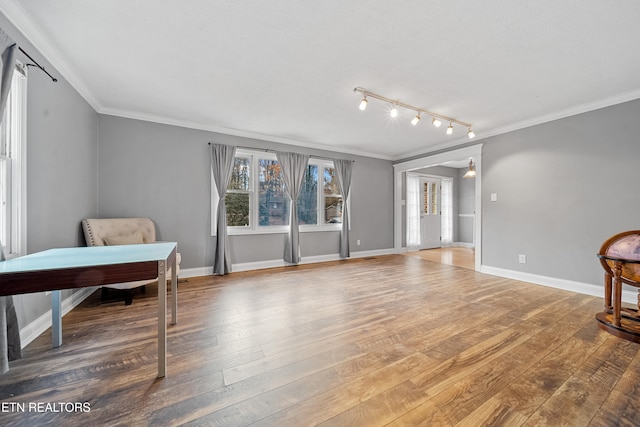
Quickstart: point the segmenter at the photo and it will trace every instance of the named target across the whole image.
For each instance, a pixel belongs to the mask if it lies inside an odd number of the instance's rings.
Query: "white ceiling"
[[[446,1],[328,0],[311,2],[298,0],[243,1],[185,0],[0,0],[0,9],[98,112],[342,152],[376,156],[394,160],[468,142],[465,129],[457,126],[452,137],[445,134],[446,124],[437,130],[425,119],[415,128],[408,123],[415,113],[403,109],[396,120],[389,119],[386,105],[373,99],[364,113],[357,108],[361,97],[352,91],[357,85],[383,96],[473,124],[477,139],[640,97],[640,2],[631,0]]]

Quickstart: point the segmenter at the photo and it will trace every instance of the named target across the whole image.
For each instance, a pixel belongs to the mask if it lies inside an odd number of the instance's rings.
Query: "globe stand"
[[[636,230],[620,233],[608,239],[602,246],[597,255],[605,271],[604,290],[605,307],[603,312],[595,314],[599,327],[615,336],[635,342],[640,343],[640,293],[638,297],[638,308],[631,309],[622,306],[622,285],[625,284],[640,288],[640,230]]]

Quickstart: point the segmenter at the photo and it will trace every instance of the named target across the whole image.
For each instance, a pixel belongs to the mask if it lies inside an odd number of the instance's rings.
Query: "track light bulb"
[[[398,115],[398,110],[396,105],[393,105],[393,106],[390,112],[390,116],[393,118],[397,117]]]
[[[470,127],[467,134],[469,138],[470,139],[471,139],[475,137],[475,133],[473,132],[471,128]]]
[[[419,113],[418,115],[417,115],[412,119],[411,124],[415,126],[416,125],[417,125],[421,118]]]
[[[366,96],[364,96],[359,106],[359,109],[363,111],[366,109],[368,102],[366,98]]]
[[[453,129],[451,121],[449,125],[447,128],[446,133],[447,135],[451,135],[453,133]]]
[[[435,127],[439,127],[441,125],[441,121],[435,117],[433,117],[432,123]]]

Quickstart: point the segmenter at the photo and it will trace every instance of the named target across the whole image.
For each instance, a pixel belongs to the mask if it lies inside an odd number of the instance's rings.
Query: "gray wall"
[[[464,174],[468,171],[468,168],[457,169],[458,173],[458,204],[459,208],[458,229],[458,238],[457,242],[466,243],[474,243],[474,225],[475,219],[473,215],[475,214],[475,179],[471,178],[463,178]]]
[[[264,149],[290,150],[328,158],[343,158],[355,160],[353,172],[351,196],[351,221],[350,241],[352,252],[393,248],[393,168],[389,161],[309,149],[185,128],[105,115],[99,115],[99,146],[98,151],[99,213],[100,217],[123,216],[143,216],[152,218],[157,224],[160,239],[177,241],[182,257],[181,268],[194,268],[211,266],[216,243],[210,235],[210,189],[209,142]],[[284,234],[230,236],[230,245],[233,264],[281,259],[284,249]],[[316,233],[301,233],[301,256],[325,255],[338,253],[339,232],[320,232]],[[361,246],[356,246],[356,240],[361,240]]]
[[[33,67],[29,67],[27,90],[27,251],[31,253],[54,247],[69,247],[83,244],[80,232],[80,220],[97,213],[97,178],[95,173],[97,166],[97,114],[93,109],[16,29],[0,13],[0,27],[52,74],[58,78],[58,83],[52,82],[47,75]],[[42,293],[15,296],[19,325],[23,327],[51,309],[50,297]],[[63,298],[69,297],[73,291],[63,291]],[[18,54],[19,59],[28,62],[22,54]]]
[[[637,121],[640,116],[640,99],[625,103],[528,128],[484,140],[482,163],[482,263],[486,265],[599,285],[602,281],[603,271],[595,256],[601,245],[609,236],[625,230],[640,229],[640,176],[639,172],[640,146]],[[527,264],[518,264],[518,254],[526,254]],[[498,193],[498,202],[489,202],[490,193]]]

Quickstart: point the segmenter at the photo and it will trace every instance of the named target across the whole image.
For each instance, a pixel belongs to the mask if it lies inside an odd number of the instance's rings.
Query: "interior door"
[[[420,179],[422,191],[420,221],[420,249],[429,249],[441,247],[441,179],[425,177]]]

